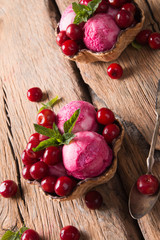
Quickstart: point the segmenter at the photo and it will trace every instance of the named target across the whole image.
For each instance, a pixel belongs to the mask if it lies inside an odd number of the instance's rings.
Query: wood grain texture
[[[128,196],[132,186],[136,181],[139,176],[147,172],[146,161],[147,156],[149,151],[149,146],[142,135],[134,125],[128,122],[122,121],[124,125],[126,132],[122,146],[121,150],[119,153],[118,169],[118,173]],[[155,240],[159,240],[160,228],[160,213],[158,209],[160,208],[160,198],[155,205],[151,212],[138,221],[138,223],[141,229],[143,236],[145,240],[149,240],[153,238]],[[153,174],[157,177],[159,177],[160,167],[160,153],[158,150],[155,154],[155,164],[153,168]],[[94,104],[97,108],[106,107],[105,103],[97,97],[93,91],[91,91],[92,99]]]
[[[63,98],[55,107],[56,113],[61,106],[70,101],[79,99],[86,100],[90,100],[89,94],[74,64],[63,58],[55,42],[54,32],[52,24],[56,15],[48,11],[48,1],[36,0],[25,1],[15,0],[11,2],[0,0],[1,19],[0,40],[0,55],[1,89],[0,87],[1,98],[6,100],[1,104],[0,125],[0,147],[3,158],[0,158],[0,162],[3,167],[0,173],[0,181],[7,178],[17,180],[22,190],[18,198],[8,200],[1,198],[0,213],[0,237],[4,233],[4,229],[18,227],[24,223],[29,227],[37,230],[43,239],[48,240],[57,240],[61,228],[66,225],[71,224],[80,229],[82,235],[81,240],[88,240],[94,239],[109,240],[136,240],[143,239],[136,222],[129,216],[127,204],[127,199],[118,175],[107,184],[98,187],[104,198],[104,207],[99,211],[91,211],[87,209],[82,199],[61,203],[54,202],[44,197],[37,187],[29,185],[21,176],[22,167],[21,157],[21,153],[25,147],[28,139],[33,130],[33,124],[40,104],[34,104],[28,101],[26,97],[26,93],[29,88],[35,86],[39,86],[47,95],[47,100],[58,95]],[[52,11],[56,13],[54,6],[52,6]],[[2,89],[6,90],[3,93]]]
[[[150,47],[145,47],[138,51],[132,47],[130,45],[121,55],[116,62],[120,64],[123,68],[124,72],[122,80],[116,80],[114,81],[109,78],[106,72],[108,67],[110,63],[88,63],[87,65],[84,63],[79,63],[77,64],[80,70],[82,76],[85,82],[90,85],[97,95],[105,101],[108,107],[112,109],[119,115],[124,119],[131,122],[135,124],[140,131],[144,136],[146,140],[150,143],[155,121],[155,114],[154,110],[155,102],[155,97],[157,84],[160,74],[159,66],[160,64],[160,51],[155,51],[148,48]],[[153,28],[153,30],[159,31],[160,17],[158,13],[160,6],[158,1],[137,0],[138,5],[144,10],[146,18],[145,27]],[[56,0],[58,6],[61,12],[72,2],[72,0],[64,1]],[[157,145],[156,147],[160,150],[160,137],[158,137]]]

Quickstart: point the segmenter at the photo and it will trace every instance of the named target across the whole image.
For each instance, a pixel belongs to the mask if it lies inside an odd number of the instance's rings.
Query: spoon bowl
[[[131,215],[134,219],[138,219],[142,217],[148,213],[153,207],[158,199],[159,195],[159,190],[153,195],[147,195],[143,194],[138,191],[136,183],[132,186],[132,188],[129,197],[129,211]]]

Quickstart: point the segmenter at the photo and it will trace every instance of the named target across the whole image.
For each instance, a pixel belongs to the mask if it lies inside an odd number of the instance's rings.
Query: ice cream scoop
[[[62,15],[61,19],[60,20],[59,27],[60,31],[65,31],[68,26],[69,25],[73,23],[74,21],[74,19],[76,15],[72,8],[72,4],[70,4],[65,10]]]
[[[107,144],[103,136],[95,132],[85,131],[84,132],[80,132],[76,133],[76,136],[69,145],[64,145],[62,151],[63,158],[63,162],[68,174],[78,179],[83,179],[95,177],[99,175],[105,171],[105,169],[111,165],[113,156],[113,153],[111,149]]]
[[[117,38],[120,32],[120,29],[115,22],[113,18],[113,17],[108,14],[104,13],[100,13],[95,15],[86,22],[84,26],[84,36],[83,40],[87,48],[95,52],[100,52],[104,51],[109,50],[113,47],[117,40]]]
[[[63,107],[59,112],[57,115],[57,125],[61,133],[63,133],[64,132],[63,127],[64,123],[70,118],[77,109],[80,109],[80,114],[72,131],[74,133],[84,131],[97,131],[98,127],[98,125],[96,121],[96,113],[95,109],[93,105],[87,102],[83,101],[73,101]]]

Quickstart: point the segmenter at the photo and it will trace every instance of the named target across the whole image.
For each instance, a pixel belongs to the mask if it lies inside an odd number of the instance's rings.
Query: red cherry
[[[136,10],[136,6],[132,3],[127,3],[122,6],[121,10],[128,10],[126,11],[132,12],[133,15],[135,15]]]
[[[147,175],[143,175],[138,178],[137,183],[137,188],[140,193],[147,195],[152,195],[156,193],[159,187],[159,183],[158,179],[154,176],[150,174],[145,174]]]
[[[96,209],[100,208],[103,202],[103,199],[100,193],[96,191],[91,191],[87,193],[85,197],[85,202],[88,208],[95,210]]]
[[[80,3],[82,5],[86,5],[87,6],[89,2],[93,1],[91,0],[81,0]]]
[[[107,72],[110,78],[115,79],[120,79],[123,73],[123,69],[122,68],[119,64],[115,63],[113,63],[109,65],[107,69]]]
[[[149,36],[151,35],[152,31],[148,29],[146,29],[141,31],[140,31],[136,37],[135,39],[137,43],[142,44],[140,45],[144,45],[148,43]]]
[[[43,156],[43,160],[46,164],[50,165],[54,165],[62,160],[62,156],[61,149],[57,147],[53,146],[49,146],[51,147],[46,148]]]
[[[38,160],[39,162],[39,160],[35,158],[36,159],[32,158],[31,158],[27,155],[26,150],[24,150],[21,157],[22,161],[24,165],[28,165],[36,163]]]
[[[40,134],[39,135],[39,140],[40,142],[46,140],[50,138],[44,135]],[[46,126],[44,127],[52,129],[52,126]]]
[[[30,169],[32,165],[29,165],[25,166],[22,170],[22,175],[24,179],[29,180],[33,180],[33,179],[30,173]]]
[[[55,186],[55,193],[59,196],[65,196],[69,195],[72,191],[72,190],[75,185],[75,181],[72,179],[66,176],[62,176],[58,178],[56,183]]]
[[[26,230],[23,234],[22,233],[21,240],[40,240],[40,238],[39,234],[35,231],[31,229]]]
[[[56,119],[56,115],[55,114],[52,110],[48,109],[44,109],[38,113],[37,118],[37,123],[40,125],[45,126],[43,127],[48,126],[53,126],[53,122],[54,123]]]
[[[127,1],[125,0],[108,0],[109,3],[112,7],[119,8]]]
[[[134,16],[132,12],[125,10],[120,10],[117,14],[115,19],[117,24],[120,28],[124,29],[132,25],[134,21]]]
[[[79,26],[75,24],[71,24],[67,27],[66,31],[66,35],[72,40],[78,40],[83,38],[83,32],[80,26]]]
[[[43,94],[41,89],[37,87],[32,87],[34,88],[30,88],[27,92],[27,96],[29,100],[30,101],[35,102],[39,102],[42,98]]]
[[[61,240],[79,240],[80,238],[80,234],[77,228],[73,226],[69,225],[70,226],[66,226],[61,229],[60,236]]]
[[[98,110],[96,116],[98,123],[102,124],[103,125],[107,125],[113,123],[115,121],[115,117],[113,112],[109,109],[105,108],[102,108]]]
[[[56,39],[57,44],[60,46],[62,46],[62,45],[65,41],[69,39],[67,35],[66,36],[66,31],[60,31],[57,36]]]
[[[5,198],[10,198],[16,195],[18,188],[17,184],[13,181],[11,180],[6,180],[2,182],[0,186],[0,194]]]
[[[160,49],[160,33],[154,32],[155,33],[151,33],[148,40],[149,46],[153,49]]]
[[[119,127],[115,124],[109,124],[111,125],[107,125],[104,129],[102,134],[104,137],[107,143],[111,144],[113,140],[117,138],[119,136],[120,132],[120,131]]]
[[[106,0],[102,0],[97,9],[96,8],[96,13],[106,13],[108,9],[109,5],[107,1]]]
[[[32,149],[37,147],[38,146],[40,142],[36,140],[32,140],[34,141],[31,141],[28,143],[26,147],[26,151],[27,155],[31,158],[37,159],[41,157],[43,153],[43,150],[36,152],[35,153]]]
[[[47,176],[48,172],[49,168],[48,170],[48,165],[43,162],[44,161],[40,161],[32,165],[30,169],[30,173],[33,179],[39,180]]]
[[[33,140],[38,140],[39,142],[39,135],[41,134],[37,133],[34,133],[30,136],[29,141],[29,142]]]
[[[55,184],[57,180],[57,177],[53,176],[50,176],[43,178],[41,182],[41,186],[44,191],[50,193],[54,193],[55,192],[54,187],[55,189]]]
[[[64,42],[61,47],[62,51],[65,55],[70,56],[75,55],[78,51],[78,47],[77,43],[73,40],[68,40]]]

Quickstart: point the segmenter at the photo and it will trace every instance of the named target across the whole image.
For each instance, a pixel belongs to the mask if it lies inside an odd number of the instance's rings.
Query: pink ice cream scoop
[[[95,132],[92,132],[87,131],[83,132],[80,132],[76,133],[76,137],[73,139],[69,145],[64,145],[62,150],[63,162],[68,174],[78,179],[82,179],[95,177],[99,175],[104,172],[105,169],[111,165],[113,156],[113,153],[111,149],[107,144],[103,136]]]
[[[62,30],[65,31],[68,26],[69,25],[73,23],[74,21],[74,19],[76,15],[72,8],[72,4],[70,4],[65,10],[62,15],[61,20],[60,18],[59,28],[61,32]]]
[[[109,15],[105,13],[99,13],[94,16],[87,21],[84,26],[84,36],[83,40],[87,48],[95,52],[99,52],[107,50],[109,50],[113,47],[117,40],[117,38],[120,32],[120,29],[116,24],[112,16]]]
[[[72,132],[74,133],[84,131],[97,131],[98,129],[98,125],[96,121],[96,113],[95,109],[93,105],[87,102],[83,101],[73,101],[63,107],[59,112],[57,115],[57,125],[61,133],[62,133],[64,132],[63,127],[64,123],[70,118],[77,109],[80,109],[80,113],[75,125],[73,128]]]

